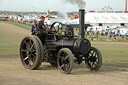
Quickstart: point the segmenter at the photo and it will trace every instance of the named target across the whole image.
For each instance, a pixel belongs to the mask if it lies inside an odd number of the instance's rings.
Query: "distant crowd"
[[[111,29],[110,29],[106,31],[97,31],[99,30],[93,31],[86,31],[85,33],[87,37],[92,37],[92,39],[97,38],[97,40],[99,36],[107,36],[107,40],[124,40],[128,39],[128,33],[127,35],[124,31],[123,33],[123,29],[121,32],[120,30],[114,31]]]

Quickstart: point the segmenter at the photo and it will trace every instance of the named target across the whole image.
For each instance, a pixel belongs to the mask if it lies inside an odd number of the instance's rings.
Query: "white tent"
[[[123,25],[128,26],[128,13],[86,13],[85,16],[85,23],[90,23],[92,25],[99,26],[99,24],[102,24],[104,26],[119,26]],[[79,18],[74,20],[73,19],[72,24],[79,24]]]

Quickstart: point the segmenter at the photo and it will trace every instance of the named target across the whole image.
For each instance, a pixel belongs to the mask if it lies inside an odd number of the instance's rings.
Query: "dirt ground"
[[[71,74],[65,75],[67,74],[63,74],[57,69],[59,68],[52,67],[50,64],[46,63],[42,63],[41,67],[40,68],[36,70],[32,70],[26,69],[23,67],[19,58],[19,56],[10,58],[11,57],[7,57],[5,58],[0,56],[0,85],[128,85],[128,68],[110,67],[106,67],[102,66],[102,68],[97,72],[91,72],[87,69],[85,65],[83,63],[81,66],[77,65],[74,65],[74,69],[72,70]],[[14,36],[15,38],[19,40],[23,38],[24,36],[29,34],[30,33],[28,30],[9,24],[1,23],[0,21],[0,31],[6,33],[10,33],[10,36]]]

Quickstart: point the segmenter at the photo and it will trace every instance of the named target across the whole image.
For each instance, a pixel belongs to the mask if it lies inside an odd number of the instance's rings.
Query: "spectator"
[[[124,40],[125,34],[123,30],[122,29],[121,36],[122,40]]]
[[[114,31],[113,34],[113,40],[116,40],[116,35]]]
[[[121,34],[119,30],[118,31],[119,40],[121,38]]]
[[[100,32],[96,30],[95,33],[96,38],[98,38],[99,33]]]
[[[31,34],[33,34],[33,31],[37,29],[38,29],[37,26],[36,21],[33,21],[31,30]]]
[[[110,40],[112,36],[112,31],[113,30],[109,29],[108,34],[108,39]]]

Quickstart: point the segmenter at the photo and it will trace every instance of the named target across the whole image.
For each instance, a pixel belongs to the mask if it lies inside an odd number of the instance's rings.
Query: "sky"
[[[31,12],[45,12],[49,9],[50,11],[54,11],[67,12],[78,11],[79,9],[77,5],[73,5],[69,3],[65,2],[65,0],[0,0],[0,11],[16,11]],[[86,2],[86,6],[83,8],[87,11],[91,10],[100,11],[106,6],[110,6],[114,11],[124,11],[125,9],[125,0],[82,0]]]

